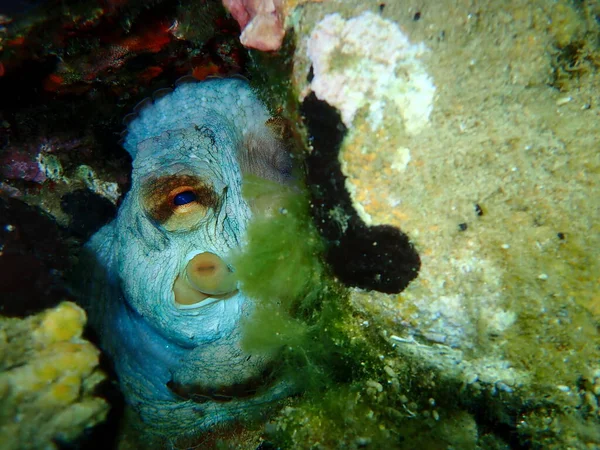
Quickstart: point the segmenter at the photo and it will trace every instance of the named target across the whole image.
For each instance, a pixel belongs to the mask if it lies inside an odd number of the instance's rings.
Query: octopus
[[[244,419],[291,392],[291,385],[277,376],[278,352],[248,352],[240,346],[243,320],[247,320],[257,301],[244,294],[230,256],[244,246],[246,230],[255,210],[242,195],[242,178],[251,175],[284,185],[291,184],[291,157],[272,126],[273,119],[245,80],[236,78],[181,83],[174,90],[162,91],[130,116],[123,145],[133,158],[132,183],[114,220],[99,230],[84,247],[86,274],[83,301],[102,348],[111,358],[127,403],[137,413],[144,427],[158,435],[177,436],[199,433],[218,425]]]

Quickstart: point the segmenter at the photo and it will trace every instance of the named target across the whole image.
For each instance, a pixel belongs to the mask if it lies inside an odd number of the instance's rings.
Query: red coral
[[[120,46],[125,48],[130,52],[136,53],[145,52],[157,53],[171,41],[172,35],[170,31],[171,24],[165,23],[159,23],[154,26],[141,31],[139,34],[125,39],[119,43]]]
[[[140,73],[138,75],[138,80],[143,83],[146,84],[150,82],[153,79],[160,75],[163,71],[162,67],[156,66],[151,66],[149,67],[148,67]]]
[[[43,86],[44,90],[52,92],[57,91],[60,86],[64,83],[64,78],[61,76],[57,74],[50,74],[43,82]]]
[[[83,88],[77,89],[77,83],[82,81],[88,84],[110,71],[117,71],[130,59],[141,53],[156,53],[160,51],[171,42],[172,36],[169,30],[171,25],[162,20],[149,23],[133,31],[131,35],[125,37],[118,31],[102,38],[103,47],[97,50],[92,57],[84,55],[78,59],[61,63],[57,71],[46,78],[43,83],[44,89],[48,91],[74,92],[87,90]],[[149,81],[161,73],[163,69],[155,67],[151,70],[147,70],[138,76],[143,81]]]
[[[13,47],[17,47],[23,45],[25,41],[25,39],[23,36],[19,36],[7,42],[7,45]]]
[[[192,76],[199,80],[203,80],[212,75],[216,75],[220,73],[219,67],[215,64],[211,62],[207,62],[209,63],[203,65],[195,66],[192,71]]]

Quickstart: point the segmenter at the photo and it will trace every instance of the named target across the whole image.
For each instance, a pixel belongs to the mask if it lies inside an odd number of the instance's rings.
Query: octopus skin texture
[[[127,402],[139,415],[145,428],[161,435],[178,436],[201,432],[216,425],[244,418],[263,406],[289,394],[293,388],[275,375],[277,353],[248,353],[240,347],[241,323],[252,311],[255,300],[243,294],[230,261],[231,253],[243,247],[248,223],[253,214],[251,206],[241,195],[242,177],[249,174],[284,184],[290,183],[291,159],[284,146],[269,126],[270,115],[267,109],[257,98],[244,79],[230,78],[180,84],[176,89],[139,108],[129,125],[123,145],[133,158],[132,185],[120,207],[116,218],[97,232],[84,247],[85,279],[82,300],[102,346],[112,360]]]

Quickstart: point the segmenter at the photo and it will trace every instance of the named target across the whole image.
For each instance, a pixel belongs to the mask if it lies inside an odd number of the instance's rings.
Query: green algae
[[[290,302],[304,294],[308,289],[311,299],[315,294],[309,288],[318,284],[323,273],[323,268],[318,257],[322,251],[322,244],[319,236],[311,227],[307,211],[307,200],[301,191],[293,187],[283,186],[277,183],[256,178],[244,180],[243,194],[252,206],[261,201],[266,202],[272,199],[274,204],[272,214],[257,215],[248,229],[248,253],[252,254],[253,260],[238,260],[239,268],[245,290],[249,295],[259,297],[276,297],[290,306]]]
[[[554,47],[550,52],[552,56],[552,86],[564,92],[574,89],[581,85],[581,79],[586,76],[597,74],[600,67],[600,27],[598,27],[597,19],[600,8],[597,3],[593,2],[576,6],[573,2],[561,1],[552,6],[550,13],[549,33],[554,38]]]
[[[529,390],[512,395],[505,392],[497,393],[493,383],[482,382],[467,386],[457,372],[418,362],[427,356],[424,345],[411,359],[399,354],[382,334],[384,327],[370,315],[357,311],[349,301],[347,290],[332,278],[321,258],[324,246],[314,228],[309,212],[310,204],[303,187],[284,189],[261,180],[245,180],[244,194],[251,204],[270,197],[280,202],[271,215],[256,215],[248,230],[248,246],[235,262],[245,291],[259,302],[256,309],[244,325],[243,347],[247,350],[267,351],[282,347],[284,362],[280,372],[299,386],[303,394],[287,400],[281,411],[273,415],[267,428],[267,438],[280,448],[445,448],[509,448],[510,438],[502,434],[502,428],[516,435],[515,421],[519,413],[536,415],[538,406],[527,409],[523,405],[533,397]],[[259,94],[272,111],[298,125],[297,96],[293,91],[288,73],[293,49],[284,50],[278,55],[250,52],[250,77]],[[542,329],[529,326],[536,318],[523,315],[514,329],[507,352],[513,361],[519,361],[520,333]],[[492,350],[497,344],[482,328],[479,346]],[[527,364],[514,363],[517,367],[529,370],[528,364],[543,356],[540,348],[537,353],[527,356]],[[559,360],[554,359],[542,372],[547,380]],[[517,292],[523,285],[523,279],[505,280]],[[541,428],[541,420],[535,430],[520,430],[523,441]],[[303,136],[304,130],[299,126],[294,129],[296,136]],[[490,426],[493,421],[503,424],[497,430]],[[522,292],[518,302],[528,304]],[[534,283],[539,272],[532,269]],[[527,342],[536,345],[532,334]],[[491,417],[488,424],[480,416]],[[337,216],[333,210],[330,220],[335,220]],[[303,155],[303,148],[295,153]]]
[[[280,349],[282,360],[278,375],[294,384],[302,395],[287,400],[285,408],[272,416],[267,431],[267,438],[280,448],[358,448],[368,445],[372,448],[435,448],[448,441],[463,448],[475,448],[476,426],[470,414],[457,406],[456,392],[460,390],[459,383],[445,381],[444,376],[425,364],[401,360],[376,326],[369,326],[368,319],[350,305],[347,289],[334,280],[322,260],[324,245],[313,224],[309,212],[310,203],[304,190],[294,186],[287,187],[261,179],[245,178],[243,194],[251,206],[270,204],[270,208],[257,212],[247,231],[247,243],[243,252],[236,255],[233,261],[244,291],[257,301],[255,309],[243,324],[242,348],[247,351],[265,352]],[[434,395],[440,407],[435,407]]]
[[[385,329],[399,331],[396,316],[385,317],[380,305],[363,315],[348,305],[343,293],[337,292],[339,309],[332,318],[313,321],[300,320],[302,338],[298,348],[311,344],[308,335],[327,334],[334,322],[342,339],[338,348],[318,343],[321,357],[312,360],[324,365],[336,359],[335,351],[345,354],[347,367],[361,367],[345,380],[332,378],[336,371],[330,368],[315,389],[288,402],[288,406],[272,419],[270,437],[283,448],[467,448],[554,448],[577,447],[584,442],[597,442],[597,389],[592,371],[599,357],[597,345],[599,317],[597,289],[598,263],[590,257],[590,248],[597,248],[596,226],[576,223],[565,205],[570,204],[574,210],[588,211],[589,207],[578,205],[574,196],[557,203],[563,191],[540,202],[535,192],[522,192],[528,186],[522,183],[518,196],[525,209],[508,217],[502,207],[487,212],[478,229],[470,224],[469,233],[477,232],[482,238],[482,254],[497,263],[502,307],[516,315],[515,323],[500,334],[490,333],[485,322],[478,323],[475,347],[462,349],[465,361],[471,361],[480,379],[461,383],[462,377],[451,368],[417,363],[428,358],[426,348],[436,348],[436,344],[417,345],[412,361],[404,352],[400,358],[379,334]],[[539,36],[550,34],[547,64],[540,69],[532,62],[520,69],[536,83],[547,80],[552,86],[576,97],[578,87],[585,83],[596,87],[599,64],[597,22],[589,19],[585,27],[581,21],[594,17],[591,4],[577,6],[573,2],[559,1],[551,7],[543,5],[550,22],[533,22]],[[263,56],[259,66],[265,78],[280,80],[267,88],[267,96],[276,96],[281,104],[286,104],[288,93],[282,71],[278,72],[274,56]],[[495,388],[503,385],[502,370],[490,370],[490,379],[481,377],[487,355],[496,362],[503,363],[523,376],[505,391]],[[581,177],[596,174],[595,157],[581,157]],[[547,107],[549,122],[559,119],[567,125],[564,114]],[[563,134],[563,139],[590,134],[594,131],[575,129]],[[536,164],[555,163],[555,153],[536,157]],[[494,28],[478,19],[481,34],[486,40]],[[394,362],[395,380],[383,371],[390,361]],[[579,173],[574,168],[575,155],[569,150],[570,173]],[[314,304],[317,317],[324,305],[321,300]],[[548,170],[556,177],[561,173],[556,165]],[[499,229],[507,228],[514,238],[510,240]],[[363,346],[347,347],[352,339],[361,342]],[[468,292],[476,300],[481,290],[473,290]],[[359,325],[365,319],[373,323],[369,328]],[[476,321],[478,305],[474,303],[472,315]],[[515,220],[520,217],[532,219],[532,223]],[[484,227],[487,220],[499,220],[492,225]],[[385,13],[391,15],[393,5],[388,5]],[[430,405],[429,398],[435,398],[435,406]],[[437,352],[430,359],[442,358]],[[586,102],[581,110],[591,108]]]
[[[176,32],[174,32],[175,36],[182,37],[192,42],[200,49],[212,38],[219,35],[219,31],[216,24],[219,19],[223,18],[226,14],[224,7],[219,2],[192,2],[185,4],[181,4],[177,6],[177,16],[179,20]]]
[[[294,96],[292,86],[291,76],[293,63],[292,58],[294,51],[294,43],[293,36],[287,35],[285,38],[280,51],[276,53],[268,53],[250,49],[248,52],[248,62],[247,69],[250,80],[252,86],[256,87],[256,93],[261,100],[274,112],[283,107],[288,115],[293,114],[296,109]]]
[[[264,352],[282,348],[284,363],[283,372],[303,388],[319,390],[335,381],[351,379],[362,371],[360,359],[372,352],[364,339],[350,338],[345,325],[351,313],[345,288],[332,279],[322,260],[323,242],[312,224],[308,209],[309,203],[305,193],[296,187],[285,187],[265,180],[245,179],[243,194],[252,206],[271,197],[276,205],[270,213],[256,214],[247,231],[247,244],[243,252],[236,255],[233,261],[244,292],[256,300],[256,307],[243,324],[242,347],[247,351]]]
[[[566,221],[543,223],[546,219],[538,219],[534,224],[521,223],[517,220],[508,225],[514,233],[520,233],[524,236],[513,249],[502,249],[503,241],[485,231],[493,256],[505,269],[501,285],[508,302],[505,306],[516,313],[515,323],[503,335],[502,347],[503,355],[517,369],[526,371],[532,375],[532,391],[538,395],[564,402],[564,396],[556,389],[556,385],[576,386],[581,377],[589,377],[594,362],[600,359],[600,350],[597,345],[599,318],[597,307],[597,280],[600,273],[600,263],[589,253],[589,248],[597,248],[599,244],[595,226],[590,227],[589,234]],[[537,205],[542,217],[549,217],[551,212]],[[490,339],[482,332],[480,338],[481,344]],[[567,234],[559,233],[562,238],[557,235],[557,230],[570,230]],[[536,246],[529,245],[535,235]],[[522,232],[529,228],[529,235]]]
[[[285,407],[271,418],[266,437],[280,448],[356,448],[368,445],[372,448],[412,448],[416,445],[426,448],[451,442],[471,449],[476,428],[470,415],[456,407],[454,396],[446,395],[444,416],[439,418],[429,404],[433,391],[444,390],[435,388],[437,376],[430,368],[401,361],[378,327],[368,326],[370,318],[352,308],[347,289],[333,278],[322,258],[325,246],[313,223],[307,190],[302,185],[287,187],[256,178],[245,178],[243,188],[244,197],[256,211],[247,231],[247,245],[233,262],[244,291],[257,301],[255,309],[243,324],[242,346],[247,351],[265,352],[280,349],[283,360],[279,375],[295,384],[301,394],[287,400]],[[297,94],[293,91],[290,79],[292,46],[290,37],[279,55],[250,51],[249,75],[257,93],[273,113],[285,118],[292,124],[290,148],[300,167],[305,153],[303,142],[307,141],[297,108]]]

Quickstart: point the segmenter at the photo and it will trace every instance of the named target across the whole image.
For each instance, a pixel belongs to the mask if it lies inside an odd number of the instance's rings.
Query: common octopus
[[[123,145],[133,158],[132,184],[120,207],[116,218],[97,232],[85,246],[89,268],[83,298],[93,327],[99,336],[101,345],[112,359],[127,403],[138,413],[145,427],[156,433],[171,436],[188,435],[206,430],[215,425],[246,417],[266,404],[290,394],[291,385],[277,377],[277,353],[247,353],[240,344],[243,331],[240,323],[250,315],[256,300],[245,295],[231,263],[231,254],[244,246],[246,230],[254,209],[242,196],[242,178],[248,174],[286,185],[291,182],[291,157],[271,125],[273,121],[266,107],[258,99],[246,81],[239,77],[182,83],[173,90],[159,92],[155,99],[139,108],[128,124]]]

